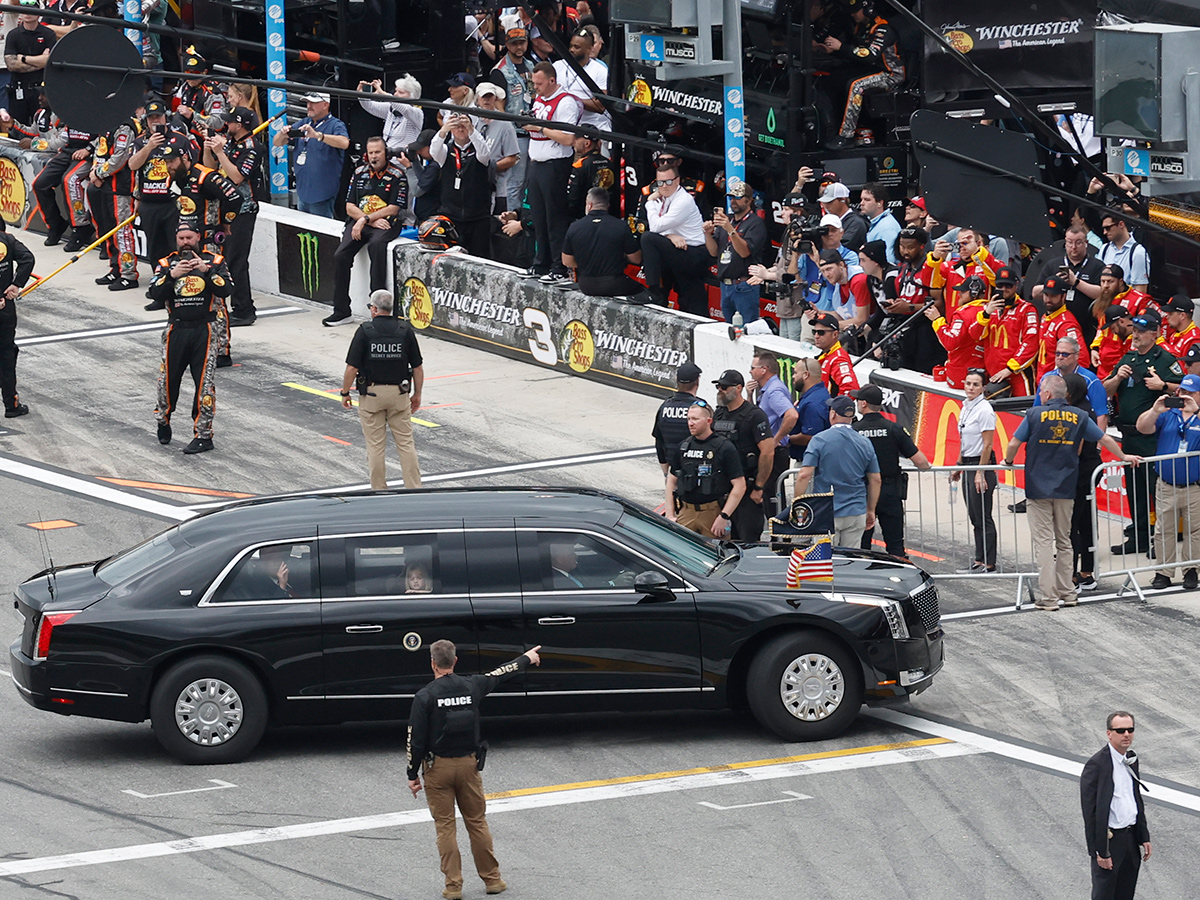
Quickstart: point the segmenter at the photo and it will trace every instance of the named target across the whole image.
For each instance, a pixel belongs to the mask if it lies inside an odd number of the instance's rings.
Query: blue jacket
[[[1172,455],[1177,453],[1200,451],[1200,414],[1185,420],[1180,409],[1169,409],[1157,417],[1156,424],[1157,444],[1156,455]],[[1200,481],[1200,456],[1174,460],[1157,461],[1156,466],[1159,477],[1171,485],[1195,484]]]

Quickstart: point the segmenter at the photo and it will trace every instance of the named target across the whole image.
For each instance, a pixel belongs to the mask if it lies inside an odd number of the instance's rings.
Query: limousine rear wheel
[[[223,764],[242,761],[259,743],[267,725],[268,707],[265,692],[257,677],[245,666],[233,660],[217,656],[200,656],[183,661],[166,672],[156,686],[152,695],[150,708],[153,730],[162,746],[177,759],[189,764]]]
[[[852,654],[831,637],[811,630],[781,635],[765,645],[752,662],[747,679],[747,699],[755,716],[762,725],[788,741],[808,741],[828,739],[843,732],[854,719],[863,701],[860,667]]]

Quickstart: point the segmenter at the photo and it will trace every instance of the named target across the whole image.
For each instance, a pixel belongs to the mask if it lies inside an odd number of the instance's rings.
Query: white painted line
[[[144,794],[127,788],[121,792],[142,799],[150,799],[226,789],[238,787],[237,785],[216,779],[209,779],[209,783],[214,787],[209,787],[175,791],[155,794]]]
[[[571,788],[487,801],[489,815],[527,810],[637,797],[719,786],[823,774],[918,761],[959,757],[985,752],[971,745],[947,743],[915,748],[898,749],[749,768],[730,769],[659,779],[581,788]],[[0,878],[102,864],[147,859],[267,843],[397,827],[432,821],[427,808],[187,838],[178,840],[89,851],[34,859],[0,861]]]
[[[8,474],[28,481],[89,498],[178,521],[182,521],[192,518],[195,514],[187,509],[130,493],[102,484],[0,455],[0,474]]]
[[[941,620],[952,620],[977,618],[1017,612],[1013,604],[1000,607],[941,614]],[[1137,594],[1130,589],[1119,595],[1115,591],[1106,593],[1091,593],[1079,596],[1079,605],[1103,601],[1121,599],[1136,599]],[[1183,593],[1182,587],[1173,587],[1169,589],[1152,591],[1147,588],[1143,588],[1148,598],[1156,596]],[[1036,612],[1041,613],[1033,604],[1024,603],[1021,608],[1021,612]],[[1071,609],[1067,608],[1060,608],[1059,612]],[[936,583],[938,577],[933,576]]]
[[[701,801],[697,803],[700,805],[718,811],[726,811],[794,802],[798,800],[804,800],[813,799],[811,796],[792,791],[783,791],[782,794],[790,795],[783,799],[741,804],[726,806],[722,806],[706,801]]]
[[[890,724],[928,735],[947,738],[980,751],[991,753],[1047,770],[1078,778],[1084,765],[1073,759],[1026,747],[997,738],[978,734],[971,731],[890,709],[880,708],[867,711],[868,715]],[[1156,783],[1151,779],[1148,791],[1143,795],[1146,800],[1178,807],[1193,812],[1200,812],[1200,794],[1187,792]]]
[[[648,456],[656,453],[654,447],[629,450],[605,452],[594,454],[544,460],[471,470],[422,476],[423,484],[471,479],[510,473],[598,463]],[[315,489],[277,496],[300,496],[334,494],[370,490],[369,482],[355,485]],[[183,509],[199,511],[217,508],[236,501],[214,501],[188,505]],[[387,483],[391,487],[402,487],[402,481],[398,480]]]
[[[27,347],[36,345],[137,333],[161,331],[165,328],[166,320],[161,321],[62,333],[24,337],[15,341],[19,347]],[[257,317],[263,317],[301,311],[301,307],[285,306],[257,311]]]

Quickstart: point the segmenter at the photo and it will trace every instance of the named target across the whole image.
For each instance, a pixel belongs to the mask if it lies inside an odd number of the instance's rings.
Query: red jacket
[[[1040,344],[1035,380],[1035,384],[1040,384],[1042,377],[1055,367],[1056,343],[1062,338],[1073,337],[1079,345],[1079,365],[1090,369],[1090,353],[1078,321],[1064,305],[1053,313],[1048,314],[1041,319]]]
[[[981,299],[985,302],[989,299],[994,286],[995,272],[1005,264],[992,255],[986,247],[982,247],[969,259],[935,261],[931,252],[927,255],[925,267],[922,273],[922,281],[934,289],[944,288],[943,303],[948,317],[957,308],[959,293],[954,288],[973,275],[978,275],[984,280],[987,290]]]
[[[1092,349],[1098,352],[1099,358],[1098,364],[1095,368],[1097,376],[1102,380],[1107,379],[1111,374],[1117,363],[1129,350],[1131,346],[1131,337],[1119,338],[1107,327],[1102,327],[1097,333],[1091,345]]]
[[[1013,308],[1002,308],[993,316],[986,319],[982,313],[968,325],[969,334],[984,345],[984,366],[990,375],[1004,369],[1016,374],[1032,368],[1037,355],[1039,338],[1039,318],[1036,308],[1031,304],[1018,298]],[[1015,396],[1024,396],[1027,390],[1017,391],[1018,386],[1024,387],[1024,378],[1012,381]]]
[[[829,393],[834,396],[844,395],[859,388],[859,383],[853,368],[851,357],[838,341],[818,358],[821,368],[822,378]]]
[[[1172,333],[1160,341],[1168,351],[1182,363],[1187,352],[1191,346],[1200,342],[1200,329],[1195,322],[1191,322],[1181,331]]]
[[[948,318],[940,317],[933,322],[934,330],[940,342],[947,352],[947,360],[945,365],[947,385],[954,388],[962,388],[968,368],[984,368],[984,348],[980,336],[987,321],[982,315],[983,299],[970,301],[954,310]],[[972,324],[978,324],[976,336],[971,334]]]

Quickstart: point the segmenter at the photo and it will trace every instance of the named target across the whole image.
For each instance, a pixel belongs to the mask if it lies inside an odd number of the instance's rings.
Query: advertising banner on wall
[[[959,52],[1009,89],[1091,88],[1094,80],[1093,61],[1094,28],[1098,7],[1096,0],[1042,0],[1034,4],[966,4],[953,0],[926,0],[922,18]],[[926,93],[979,90],[980,82],[936,43],[926,38],[924,82]]]
[[[301,228],[281,222],[277,225],[276,236],[279,278],[279,287],[282,293],[314,301],[333,304],[333,256],[340,242],[338,237]]]
[[[654,395],[667,395],[675,390],[677,367],[693,356],[693,320],[659,307],[638,305],[546,287],[489,264],[455,254],[433,253],[415,243],[396,246],[394,253],[394,276],[398,310],[421,332],[525,360],[531,359],[548,367]],[[284,262],[281,256],[280,271],[283,279]]]

